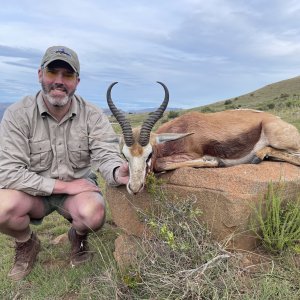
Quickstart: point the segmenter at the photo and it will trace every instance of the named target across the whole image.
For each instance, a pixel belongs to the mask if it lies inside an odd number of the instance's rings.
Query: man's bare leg
[[[42,201],[40,197],[36,197],[19,191],[7,189],[0,189],[0,232],[1,232],[14,238],[18,241],[28,240],[30,236],[31,232],[29,225],[30,223],[30,218],[34,218],[38,219],[44,217],[44,206]]]
[[[8,189],[0,189],[0,232],[10,236],[16,239],[16,250],[14,264],[8,275],[11,279],[16,280],[22,279],[31,272],[32,269],[40,249],[40,242],[36,235],[32,233],[29,225],[30,223],[30,218],[42,218],[44,215],[44,206],[41,198],[32,196],[22,192]]]

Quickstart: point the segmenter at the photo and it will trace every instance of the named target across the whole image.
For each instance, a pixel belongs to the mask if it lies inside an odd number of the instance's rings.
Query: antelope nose
[[[128,185],[128,191],[132,194],[136,195],[137,194],[144,188],[144,184],[142,184],[138,186],[134,186],[134,187],[129,184]]]

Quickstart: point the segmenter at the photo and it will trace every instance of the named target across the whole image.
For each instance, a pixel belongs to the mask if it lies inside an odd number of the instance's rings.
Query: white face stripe
[[[128,162],[129,168],[129,181],[127,185],[127,189],[129,193],[136,193],[140,191],[144,186],[145,182],[145,178],[148,164],[147,160],[149,156],[152,152],[152,146],[148,143],[143,149],[143,150],[141,154],[137,156],[133,156],[131,150],[130,152],[130,147],[129,147],[125,145],[123,147],[122,152]]]

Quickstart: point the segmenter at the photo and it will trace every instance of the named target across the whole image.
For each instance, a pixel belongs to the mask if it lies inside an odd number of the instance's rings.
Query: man
[[[41,223],[43,218],[55,210],[71,222],[71,227],[68,234],[71,245],[71,265],[77,265],[86,261],[91,257],[88,248],[87,237],[89,232],[99,230],[104,223],[105,215],[105,204],[100,190],[96,183],[96,177],[92,170],[99,171],[109,184],[114,185],[126,184],[128,180],[128,165],[120,158],[118,146],[108,141],[110,136],[114,133],[109,121],[102,111],[74,93],[80,81],[80,67],[77,55],[73,50],[62,46],[54,46],[47,49],[42,59],[38,74],[42,89],[34,96],[27,96],[21,101],[10,106],[6,111],[1,123],[0,156],[0,232],[13,237],[16,241],[16,252],[14,264],[8,275],[12,279],[19,280],[25,277],[32,269],[40,248],[40,242],[37,236],[30,228],[30,223],[37,224]]]

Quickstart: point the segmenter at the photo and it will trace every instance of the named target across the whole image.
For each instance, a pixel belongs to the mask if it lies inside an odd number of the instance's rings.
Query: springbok
[[[112,87],[118,82],[113,82],[107,90],[107,100],[108,106],[122,128],[122,136],[119,136],[121,151],[128,162],[129,168],[129,180],[127,187],[128,193],[135,194],[143,189],[148,170],[159,172],[184,167],[224,167],[250,163],[258,163],[266,158],[288,162],[300,166],[300,134],[294,126],[269,113],[249,109],[231,110],[213,113],[190,112],[182,115],[160,126],[155,133],[151,131],[156,122],[162,117],[169,101],[169,93],[167,87],[161,82],[157,82],[164,88],[165,96],[163,102],[155,112],[150,113],[148,117],[143,123],[141,127],[133,129],[123,113],[114,104],[111,95]]]

